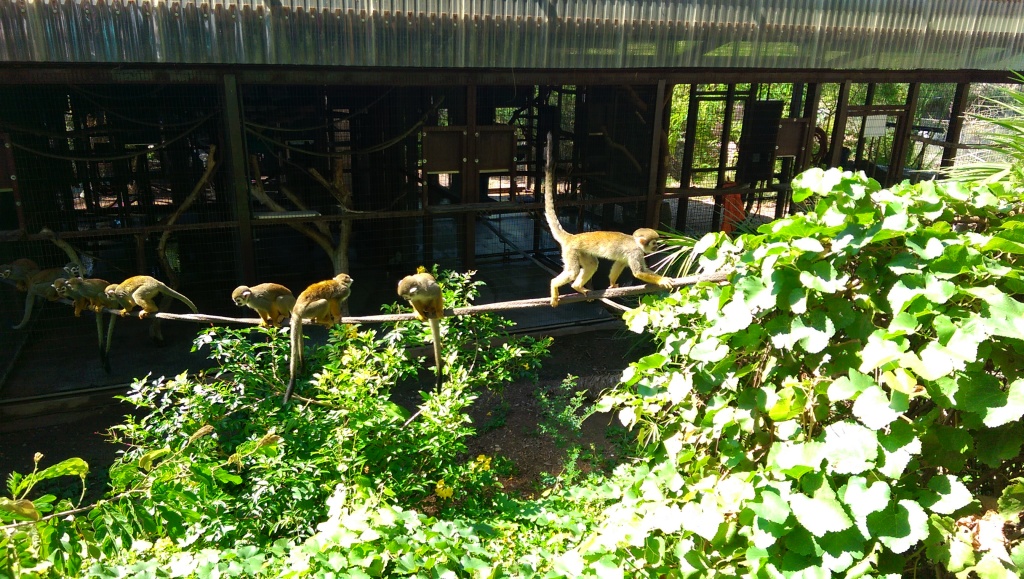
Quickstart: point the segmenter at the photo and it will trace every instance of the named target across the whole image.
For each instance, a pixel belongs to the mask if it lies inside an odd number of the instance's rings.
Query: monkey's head
[[[116,300],[118,299],[118,284],[110,284],[105,288],[104,293],[108,298]]]
[[[61,297],[67,297],[67,293],[69,288],[68,280],[64,278],[57,278],[52,282],[52,286],[57,293]]]
[[[237,306],[245,306],[252,292],[248,286],[242,285],[234,289],[232,293],[232,299]]]
[[[69,263],[62,268],[70,277],[74,278],[81,277],[82,273],[81,268],[77,264],[73,263]]]
[[[10,277],[12,273],[12,269],[13,269],[11,265],[4,265],[0,267],[0,278],[6,279]]]
[[[645,254],[654,252],[661,248],[660,236],[655,230],[648,228],[640,228],[633,232],[633,237],[638,246],[642,249]]]
[[[344,286],[344,287],[348,288],[353,284],[353,279],[349,275],[344,273],[339,273],[341,274],[335,275],[333,279]]]
[[[436,284],[435,280],[432,275],[424,271],[416,274],[407,276],[400,280],[397,289],[398,295],[403,299],[411,301],[419,294],[423,293],[430,284]]]

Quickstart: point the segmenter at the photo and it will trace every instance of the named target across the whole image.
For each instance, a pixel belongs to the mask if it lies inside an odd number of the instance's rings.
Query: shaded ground
[[[637,336],[625,330],[606,330],[556,337],[549,358],[544,360],[538,383],[524,382],[511,384],[499,395],[484,393],[472,408],[471,415],[479,433],[470,443],[467,459],[481,454],[506,457],[514,463],[513,475],[502,481],[508,491],[529,494],[539,490],[543,473],[555,475],[561,472],[565,451],[550,438],[539,433],[537,424],[540,408],[536,394],[537,390],[554,388],[569,374],[584,376],[580,383],[594,394],[615,383],[630,359],[639,358]],[[104,433],[110,426],[120,423],[131,407],[112,400],[110,404],[84,414],[80,413],[72,420],[9,432],[0,432],[0,475],[5,486],[10,471],[25,473],[32,471],[34,454],[39,451],[45,456],[39,466],[45,467],[71,457],[81,457],[91,466],[87,483],[92,493],[101,493],[106,483],[108,469],[121,447],[107,442]],[[619,459],[616,441],[621,435],[613,426],[609,434],[609,426],[617,423],[608,415],[594,415],[584,423],[582,436],[578,442],[584,449],[586,457],[580,466],[585,470],[605,465]],[[81,488],[77,481],[68,481],[69,488],[64,496],[77,496]]]

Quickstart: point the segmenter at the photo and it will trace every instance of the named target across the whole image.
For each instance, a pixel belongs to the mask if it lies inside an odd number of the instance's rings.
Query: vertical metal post
[[[840,162],[848,115],[849,102],[849,95],[852,82],[848,80],[841,83],[838,96],[837,111],[830,140],[830,152],[828,164],[831,167],[836,167]]]
[[[946,138],[946,143],[954,145],[959,143],[964,122],[963,115],[965,111],[970,88],[970,83],[958,83],[953,98]],[[940,164],[942,168],[953,167],[957,155],[957,148],[947,146],[944,148]]]
[[[722,128],[722,133],[720,139],[720,148],[716,184],[716,189],[722,190],[725,185],[725,170],[728,163],[729,152],[728,147],[732,128],[733,112],[736,96],[735,92],[736,84],[729,84],[726,97]],[[724,197],[719,194],[715,194],[714,199],[711,228],[715,231],[720,231],[723,222],[724,210]],[[755,98],[756,88],[748,94],[748,103]],[[752,87],[757,87],[753,83]]]
[[[905,109],[898,119],[894,137],[894,141],[887,178],[888,182],[886,186],[902,181],[903,170],[905,165],[908,148],[909,138],[912,131],[913,122],[917,106],[920,84],[915,82],[909,84]]]
[[[807,94],[804,102],[803,117],[808,121],[808,128],[804,136],[804,145],[797,160],[796,172],[800,172],[807,169],[810,163],[815,131],[817,128],[816,122],[818,110],[820,105],[821,91],[821,86],[818,82],[807,85]]]
[[[467,85],[466,102],[466,114],[465,157],[463,165],[462,198],[462,203],[476,203],[479,198],[479,186],[477,104],[477,87],[475,81]],[[475,267],[475,250],[476,212],[467,212],[464,217],[463,223],[464,237],[463,254],[464,253],[463,265],[464,269],[471,269]]]
[[[227,171],[227,185],[233,200],[233,209],[234,217],[237,222],[237,245],[239,255],[237,277],[245,283],[255,281],[255,263],[253,249],[252,219],[249,196],[249,178],[247,169],[243,113],[237,79],[234,74],[225,74],[221,87],[224,139],[225,146],[221,158]]]
[[[853,159],[856,163],[863,160],[864,141],[864,135],[866,124],[866,116],[861,118],[861,127],[859,132],[859,136],[855,153]],[[876,83],[869,83],[866,93],[865,105],[873,105],[874,96],[876,89]]]
[[[699,101],[697,97],[698,84],[690,84],[689,101],[681,171],[680,176],[680,190],[687,191],[691,187],[696,135],[699,111]],[[676,222],[676,231],[685,232],[689,200],[685,195],[679,199]]]
[[[654,118],[652,125],[652,135],[648,190],[645,219],[645,226],[656,228],[659,224],[660,210],[660,192],[665,180],[665,161],[662,146],[668,127],[666,120],[670,116],[665,114],[665,108],[671,106],[671,99],[666,99],[666,94],[670,94],[666,81],[662,79],[658,82],[655,100]]]

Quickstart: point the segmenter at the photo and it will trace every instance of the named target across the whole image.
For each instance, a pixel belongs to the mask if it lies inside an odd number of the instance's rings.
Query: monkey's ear
[[[242,292],[242,297],[248,298],[251,294],[252,293],[250,289],[247,289]]]

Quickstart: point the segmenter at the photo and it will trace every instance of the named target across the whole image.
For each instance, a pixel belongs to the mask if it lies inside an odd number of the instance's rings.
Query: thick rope
[[[546,297],[483,304],[445,310],[444,316],[460,316],[488,312],[495,312],[542,307],[550,307],[550,299]],[[560,296],[560,304],[588,301],[605,298],[617,298],[654,293],[665,290],[663,287],[644,285],[593,290],[584,295],[576,293]],[[163,319],[209,323],[257,325],[262,321],[258,318],[235,318],[204,314],[178,314],[157,312],[149,316]],[[343,317],[341,324],[397,322],[416,320],[416,316],[411,313]],[[710,273],[671,279],[673,288],[707,282],[718,283],[726,281],[729,272]],[[105,311],[117,315],[121,310],[107,309]]]

